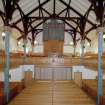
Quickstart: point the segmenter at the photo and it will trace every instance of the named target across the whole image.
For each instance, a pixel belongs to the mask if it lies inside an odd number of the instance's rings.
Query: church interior
[[[0,0],[0,105],[105,105],[105,0]]]

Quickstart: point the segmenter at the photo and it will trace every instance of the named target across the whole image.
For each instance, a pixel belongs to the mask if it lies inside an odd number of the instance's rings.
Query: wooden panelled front
[[[10,82],[10,86],[9,84],[10,88],[10,97],[9,102],[11,100],[17,95],[24,89],[24,84],[21,82]],[[1,81],[0,84],[0,105],[6,105],[6,98],[4,94],[4,82]]]
[[[45,67],[42,68],[36,67],[35,72],[35,79],[38,80],[71,80],[72,78],[72,69],[70,68],[64,68],[58,67],[54,68],[48,67],[49,68]]]
[[[90,69],[94,70],[98,70],[98,54],[87,54],[85,57],[84,62],[84,66]],[[102,55],[102,65],[103,73],[105,73],[105,51]]]
[[[74,72],[74,80],[76,84],[80,87],[82,87],[82,72]]]
[[[63,53],[63,47],[64,41],[52,40],[47,40],[49,41],[44,41],[44,55],[47,56],[53,53],[58,53],[60,55],[64,54]]]
[[[80,63],[80,57],[73,57],[70,55],[71,56],[67,55],[66,55],[60,58],[58,56],[58,61],[54,63],[56,63],[56,65],[52,65],[50,61],[49,63],[49,58],[42,55],[30,54],[30,52],[27,56],[27,64],[32,64],[36,65],[40,66],[39,65],[43,67],[44,65],[44,67],[47,66],[52,66],[50,65],[54,66],[71,67],[77,65],[81,64]],[[98,70],[98,55],[96,54],[86,54],[84,58],[84,66],[93,70]],[[15,68],[20,66],[18,65],[22,65],[24,64],[23,61],[23,55],[25,55],[21,52],[22,53],[18,52],[20,53],[10,53],[10,68]],[[6,52],[2,51],[0,53],[0,71],[3,71],[4,70],[5,62],[5,53]],[[103,70],[103,73],[105,73],[105,53],[103,53],[102,59],[103,65],[102,64],[103,68],[102,66]],[[63,62],[62,63],[60,59],[62,59]]]
[[[83,80],[82,83],[82,89],[92,98],[96,101],[97,99],[97,80]],[[100,105],[105,105],[105,80],[103,80],[103,96],[102,94]]]
[[[25,71],[24,75],[25,73],[25,86],[30,85],[30,84],[32,81],[32,71]]]

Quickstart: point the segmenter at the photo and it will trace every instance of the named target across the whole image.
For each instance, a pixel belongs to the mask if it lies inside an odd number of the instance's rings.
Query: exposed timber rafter
[[[44,2],[39,5],[41,6],[38,6],[32,10],[28,13],[25,15],[28,16],[39,9],[41,7],[50,1],[51,0],[47,0],[45,1]],[[19,23],[22,19],[17,20],[15,23],[14,21],[15,24]]]
[[[43,12],[41,6],[40,0],[38,0],[39,6],[39,15],[41,18],[41,14],[43,18]]]
[[[97,26],[94,26],[92,27],[85,32],[85,34],[87,34],[91,31],[97,28]]]
[[[55,14],[55,17],[53,16],[53,14],[49,13],[46,9],[43,8],[43,7],[41,7],[43,11],[46,12],[49,15],[49,17],[40,17],[38,16],[38,17],[29,17],[29,19],[33,20],[31,22],[30,24],[33,23],[34,21],[37,21],[37,20],[48,20],[49,19],[55,18],[55,19],[60,19],[60,20],[70,20],[70,21],[73,21],[75,24],[78,24],[78,22],[75,22],[80,19],[78,17],[60,17],[58,14]],[[35,27],[33,27],[35,31],[35,28],[36,28],[42,24],[43,24],[44,21],[40,22],[38,25],[35,26]],[[33,29],[29,30],[28,32],[31,32]],[[71,25],[68,22],[69,26]],[[73,27],[72,25],[71,26]],[[76,20],[76,21],[75,21]],[[67,23],[66,24],[67,24]],[[22,37],[21,37],[22,38]]]
[[[0,10],[0,15],[4,23],[6,22],[3,20],[6,20],[5,17],[9,17],[9,20],[13,18],[12,17],[11,13],[12,15],[14,11],[17,10],[19,11],[21,18],[16,21],[10,22],[10,26],[15,28],[21,32],[22,33],[27,36],[31,31],[31,34],[34,29],[34,31],[38,31],[42,32],[44,30],[40,29],[36,29],[37,27],[41,25],[46,21],[49,19],[59,19],[65,22],[65,24],[66,24],[71,28],[77,32],[75,33],[79,33],[81,36],[82,37],[86,38],[89,42],[90,39],[87,36],[88,33],[97,27],[96,24],[91,21],[89,17],[88,19],[89,14],[91,11],[91,10],[95,12],[97,17],[97,15],[98,15],[95,9],[95,7],[97,7],[96,9],[100,9],[101,11],[101,15],[104,15],[102,14],[103,10],[96,6],[96,0],[88,0],[91,1],[91,4],[84,14],[82,14],[77,10],[73,7],[71,5],[71,0],[68,0],[68,4],[66,1],[62,0],[57,0],[64,5],[64,9],[60,11],[59,10],[59,14],[58,12],[57,14],[56,7],[57,9],[56,0],[53,0],[53,4],[51,5],[53,5],[52,10],[54,12],[50,13],[46,8],[44,8],[45,5],[51,1],[52,0],[46,0],[42,2],[41,0],[36,0],[38,1],[38,5],[32,10],[26,14],[25,13],[21,7],[18,2],[20,1],[18,0],[8,0],[9,1],[7,6],[5,9],[6,4],[6,2],[7,0],[3,0],[2,1],[4,8],[4,12],[8,7],[9,9],[7,10],[11,12],[9,13],[11,14],[4,13],[1,11]],[[21,21],[24,29],[23,30],[18,27],[17,24]],[[91,26],[91,28],[87,30],[85,30],[86,23],[90,24]],[[37,11],[39,10],[39,16],[33,16],[33,13]],[[72,11],[78,16],[76,17],[70,16],[71,11]],[[35,22],[39,21],[40,19],[40,22],[38,24],[34,25],[34,21]],[[102,5],[102,2],[98,1],[99,2],[97,3]],[[73,26],[72,23],[76,25],[76,27]],[[23,34],[22,35],[21,39],[22,37],[23,39]],[[64,16],[62,15],[63,13],[64,15]],[[9,16],[10,15],[11,15],[11,17]],[[83,23],[82,25],[80,24]],[[69,32],[68,30],[67,32]],[[10,5],[10,8],[9,7]]]
[[[84,15],[84,17],[88,18],[88,16],[91,10],[92,10],[93,4],[91,4],[89,8]]]
[[[0,10],[0,16],[2,19],[4,24],[5,22],[5,13]]]
[[[65,17],[68,17],[66,16],[70,17],[70,10],[67,6],[67,11]],[[69,4],[70,6],[71,0],[69,0],[68,6]]]
[[[21,33],[24,33],[24,31],[22,30],[14,24],[10,25],[9,26],[16,29]]]
[[[64,12],[67,10],[67,6],[65,9],[61,10],[58,14],[59,16]]]
[[[62,20],[63,19],[68,20],[72,21],[70,20],[80,19],[77,17],[59,17],[57,14],[54,18],[53,16],[54,15],[47,17],[29,17],[29,18],[37,20],[50,19],[58,19]]]
[[[105,8],[105,0],[88,0],[92,3],[90,4],[93,4],[94,8],[94,13],[96,14],[96,18],[99,23],[100,21],[101,26],[105,25],[104,24],[104,20],[103,22],[104,18],[104,14]]]
[[[70,9],[78,15],[78,16],[83,17],[83,15],[76,10],[65,2],[66,1],[60,0],[59,1]],[[95,24],[85,17],[84,17],[88,23],[92,25],[93,27]]]
[[[65,23],[66,24],[71,28],[75,30],[75,27],[74,27],[65,20],[63,20]],[[79,33],[80,33],[77,29],[76,31]]]
[[[53,16],[55,16],[56,12],[56,0],[53,0]]]

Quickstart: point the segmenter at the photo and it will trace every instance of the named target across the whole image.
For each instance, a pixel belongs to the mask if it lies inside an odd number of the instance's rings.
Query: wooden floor
[[[95,105],[95,104],[84,92],[73,83],[73,81],[67,81],[63,82],[65,81],[59,82],[49,82],[51,81],[47,82],[37,81],[38,82],[33,82],[32,85],[23,90],[23,92],[17,96],[14,100],[9,103],[9,105]]]

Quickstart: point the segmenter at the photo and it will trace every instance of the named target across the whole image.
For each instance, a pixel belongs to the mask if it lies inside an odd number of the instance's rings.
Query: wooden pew
[[[82,89],[90,96],[96,101],[97,99],[97,80],[83,80],[82,83]],[[105,105],[105,80],[103,80],[103,96],[101,97],[101,101],[100,105]]]
[[[98,54],[94,54],[90,53],[91,54],[85,54],[84,62],[84,66],[90,69],[95,70],[97,71],[98,69]],[[105,73],[105,51],[102,56],[102,58],[103,66],[102,64],[103,73]]]
[[[0,105],[4,105],[5,103],[5,97],[2,90],[0,88]]]
[[[11,100],[24,89],[24,85],[20,82],[10,82],[10,100]],[[5,105],[6,103],[4,94],[3,90],[4,92],[4,83],[2,82],[0,82],[0,105]]]
[[[57,81],[53,82],[49,81],[33,81],[32,85],[28,86],[24,91],[8,104],[11,105],[95,105],[95,102],[90,99],[90,97],[89,97],[78,87],[77,86],[73,81],[59,81],[61,82]]]

